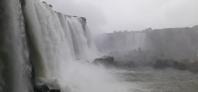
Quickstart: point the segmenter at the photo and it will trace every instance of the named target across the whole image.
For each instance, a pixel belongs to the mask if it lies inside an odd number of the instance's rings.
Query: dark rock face
[[[35,86],[34,91],[37,92],[49,92],[50,89],[49,89],[47,85],[43,84],[44,85],[39,85]]]
[[[61,92],[59,85],[55,82],[57,81],[44,81],[41,80],[37,81],[37,82],[34,87],[34,91],[37,92]]]
[[[109,56],[103,56],[103,57],[95,59],[93,63],[97,64],[101,64],[107,66],[111,66],[116,64],[113,57]]]
[[[107,67],[113,67],[120,68],[129,69],[135,67],[136,67],[134,63],[135,62],[130,61],[132,62],[122,63],[119,62],[121,61],[117,61],[113,58],[115,57],[109,56],[103,56],[103,57],[95,59],[93,63],[97,65],[103,65]]]

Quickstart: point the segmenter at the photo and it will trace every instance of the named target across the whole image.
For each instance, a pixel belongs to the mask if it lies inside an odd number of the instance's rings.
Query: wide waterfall
[[[91,34],[86,24],[86,19],[83,17],[71,16],[62,14],[53,10],[51,6],[44,2],[37,0],[0,0],[0,30],[0,74],[0,92],[33,92],[35,86],[40,82],[51,82],[60,86],[61,92],[125,92],[126,88],[123,87],[116,82],[114,77],[110,74],[102,67],[100,67],[90,64],[98,55],[92,40]]]
[[[37,68],[40,70],[36,70],[36,75],[37,73],[39,77],[51,77],[49,78],[57,77],[57,71],[59,71],[57,68],[60,63],[64,62],[68,62],[74,60],[93,60],[94,56],[94,47],[92,43],[91,42],[89,32],[86,26],[86,19],[81,17],[76,17],[65,15],[62,14],[54,11],[45,3],[37,2],[30,0],[25,2],[27,3],[25,7],[25,13],[27,25],[27,27],[29,30],[27,33],[29,40],[33,42],[32,45],[38,48],[34,48],[40,56],[36,56],[36,57],[40,57],[37,64],[39,63],[43,63],[43,69]],[[92,55],[92,58],[90,58],[90,55]],[[41,72],[42,69],[45,72]]]

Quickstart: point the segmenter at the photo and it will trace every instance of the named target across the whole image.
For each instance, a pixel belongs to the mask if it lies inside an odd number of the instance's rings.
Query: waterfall
[[[0,92],[33,92],[37,83],[41,82],[53,82],[53,84],[58,84],[62,92],[124,92],[125,88],[123,88],[115,82],[113,76],[108,73],[104,68],[100,67],[90,64],[98,55],[94,45],[92,41],[92,38],[86,23],[86,19],[82,17],[73,16],[62,14],[53,10],[51,6],[44,2],[37,0],[0,0],[0,10],[1,14],[0,19],[0,29],[1,27],[0,36],[0,75]]]
[[[31,75],[31,68],[29,60],[29,53],[27,44],[25,31],[24,20],[23,16],[20,2],[17,0],[1,0],[0,3],[0,10],[1,14],[0,19],[0,30],[1,28],[0,35],[0,61],[0,91],[3,92],[27,92],[31,90],[31,79],[30,81]]]
[[[26,31],[30,41],[31,39],[33,47],[37,47],[34,49],[38,52],[36,54],[41,56],[35,56],[41,58],[35,62],[38,62],[38,63],[35,64],[36,67],[39,62],[43,64],[42,68],[37,68],[40,69],[35,71],[38,78],[39,77],[45,77],[56,78],[58,74],[56,73],[60,70],[57,69],[58,65],[62,62],[74,60],[81,60],[90,61],[94,59],[93,55],[95,54],[93,48],[94,48],[93,44],[90,44],[90,35],[86,35],[90,33],[87,29],[86,25],[86,21],[84,18],[80,17],[66,15],[56,12],[53,10],[45,3],[34,0],[26,0],[26,5],[24,9],[27,25],[28,30]],[[43,69],[42,75],[40,72]],[[92,55],[91,59],[90,55]],[[31,61],[34,62],[36,61]]]

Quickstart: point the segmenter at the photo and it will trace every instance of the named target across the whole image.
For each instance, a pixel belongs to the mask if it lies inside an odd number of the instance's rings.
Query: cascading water
[[[83,29],[86,28],[86,27],[84,18],[79,17],[75,17],[64,15],[60,13],[54,12],[47,4],[30,0],[26,1],[27,5],[25,6],[25,14],[27,17],[26,19],[28,28],[33,26],[35,28],[30,28],[27,33],[30,34],[29,39],[35,42],[33,44],[37,47],[37,51],[39,51],[41,57],[41,61],[39,62],[43,62],[44,72],[45,70],[46,75],[40,77],[48,77],[52,78],[54,77],[56,78],[58,74],[57,74],[59,70],[57,68],[61,62],[67,62],[73,60],[93,60],[94,58],[95,57],[89,58],[91,54],[93,56],[92,48],[91,44],[88,44],[88,39],[86,38],[91,38],[86,35],[88,31]],[[29,11],[33,11],[30,14]]]
[[[0,92],[27,92],[31,90],[31,79],[30,81],[31,73],[31,69],[30,64],[28,59],[29,57],[27,45],[25,32],[24,27],[24,20],[23,16],[20,2],[17,0],[1,0],[0,3],[0,30],[1,28],[0,35]]]
[[[113,76],[108,73],[105,69],[101,67],[97,67],[89,63],[95,59],[97,55],[95,48],[91,40],[90,34],[86,25],[86,18],[64,15],[54,11],[45,3],[35,0],[0,0],[0,12],[3,12],[0,17],[1,39],[0,38],[1,45],[0,51],[1,55],[0,62],[1,64],[0,69],[1,73],[0,80],[0,91],[7,92],[33,92],[33,85],[37,85],[36,84],[38,80],[53,81],[60,85],[61,90],[64,92],[125,92],[126,88],[121,86],[115,81]]]

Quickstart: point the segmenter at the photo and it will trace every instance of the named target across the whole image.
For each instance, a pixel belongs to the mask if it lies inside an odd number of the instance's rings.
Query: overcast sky
[[[53,5],[54,9],[63,13],[73,15],[82,16],[86,17],[88,21],[89,27],[94,33],[112,32],[115,30],[139,30],[144,29],[149,27],[154,28],[180,27],[192,26],[198,24],[198,0],[44,0]]]

